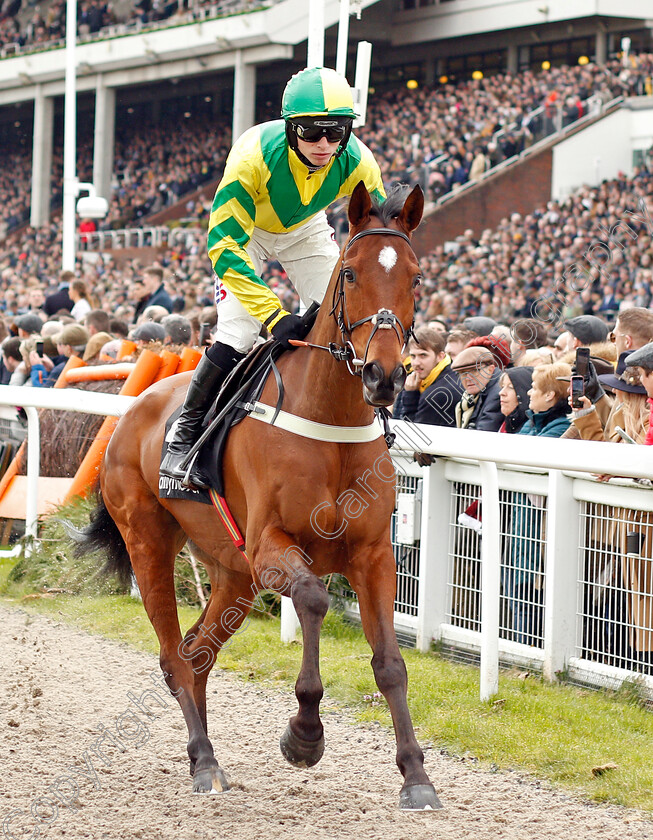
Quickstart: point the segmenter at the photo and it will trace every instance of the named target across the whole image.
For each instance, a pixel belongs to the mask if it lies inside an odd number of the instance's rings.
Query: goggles
[[[324,135],[329,143],[340,143],[345,137],[349,126],[325,120],[326,121],[313,123],[309,125],[303,125],[297,122],[293,123],[298,138],[309,143],[318,143]]]

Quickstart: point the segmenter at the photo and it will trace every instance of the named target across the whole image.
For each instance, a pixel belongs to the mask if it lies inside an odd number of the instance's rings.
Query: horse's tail
[[[84,528],[78,529],[68,522],[63,522],[66,532],[75,544],[74,555],[79,558],[87,554],[103,552],[107,559],[100,573],[106,576],[115,575],[123,586],[128,587],[131,581],[132,571],[132,564],[122,535],[107,508],[99,488],[97,494],[97,505],[91,514],[89,524]]]

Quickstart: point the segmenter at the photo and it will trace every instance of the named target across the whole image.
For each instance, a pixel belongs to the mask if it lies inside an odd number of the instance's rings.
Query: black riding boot
[[[161,464],[159,475],[184,481],[186,470],[181,465],[195,442],[199,437],[203,420],[217,393],[218,389],[243,355],[227,345],[216,343],[202,356],[190,382],[181,413],[177,421],[173,438],[169,445],[166,455]],[[198,487],[206,487],[205,483],[197,469],[193,468],[190,475],[190,485]],[[215,363],[216,357],[221,364]]]

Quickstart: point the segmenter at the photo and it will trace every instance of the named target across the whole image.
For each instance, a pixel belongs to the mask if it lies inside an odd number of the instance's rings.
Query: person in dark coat
[[[514,434],[520,431],[527,419],[527,413],[529,405],[529,392],[532,386],[532,380],[533,368],[529,366],[520,366],[507,369],[501,376],[499,382],[500,386],[499,397],[501,410],[505,419],[498,431],[502,433]]]
[[[67,270],[63,270],[59,277],[60,282],[57,291],[47,296],[43,305],[43,309],[47,316],[51,317],[62,310],[72,311],[74,304],[69,295],[69,289],[70,285],[75,278],[74,272]]]
[[[445,337],[442,332],[432,327],[424,326],[416,330],[408,345],[412,370],[406,380],[404,389],[397,399],[393,415],[399,419],[409,419],[413,422],[452,427],[456,426],[455,407],[462,397],[463,390],[458,377],[452,370],[450,357],[445,351]]]
[[[504,416],[501,411],[499,396],[501,375],[510,364],[510,348],[507,342],[499,337],[487,335],[474,339],[457,356],[451,368],[459,375],[464,392],[463,397],[456,407],[456,425],[460,428],[466,428],[487,431],[498,431],[504,421]]]
[[[157,305],[163,306],[171,314],[173,307],[173,302],[171,297],[165,289],[163,282],[163,270],[157,266],[151,266],[143,270],[142,277],[133,283],[134,289],[137,300],[134,316],[134,322],[137,322],[139,317],[148,306]]]

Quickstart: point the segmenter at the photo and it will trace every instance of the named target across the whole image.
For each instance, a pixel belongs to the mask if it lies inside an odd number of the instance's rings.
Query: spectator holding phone
[[[625,439],[618,429],[623,430],[636,443],[644,444],[649,426],[649,409],[647,392],[641,380],[639,369],[635,366],[627,366],[618,374],[603,374],[598,377],[601,384],[611,389],[615,393],[608,421],[604,426],[595,405],[584,395],[579,398],[578,405],[574,405],[573,398],[568,399],[573,410],[572,421],[582,440],[621,442]]]
[[[630,354],[626,358],[626,363],[630,366],[636,367],[640,376],[641,385],[644,387],[648,398],[648,403],[651,408],[651,414],[653,414],[653,343],[650,343]],[[644,441],[645,445],[653,445],[653,427],[649,421],[649,426]]]

